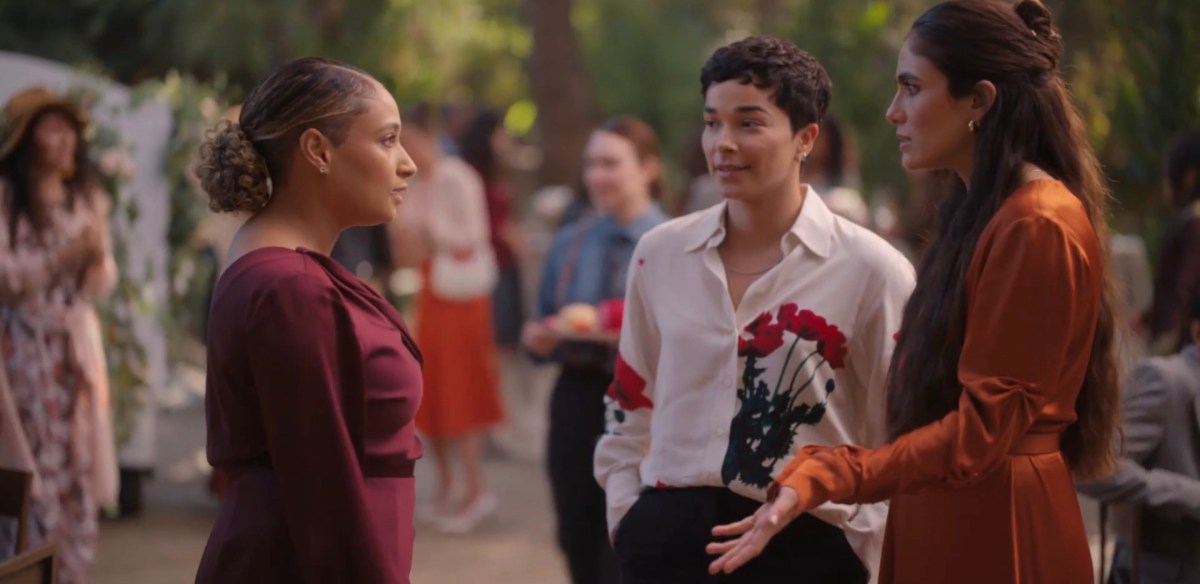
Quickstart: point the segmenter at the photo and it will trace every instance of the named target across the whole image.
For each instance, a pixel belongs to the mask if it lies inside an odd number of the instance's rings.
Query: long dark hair
[[[821,129],[818,139],[827,141],[827,154],[824,171],[829,184],[834,185],[842,185],[844,179],[847,161],[847,146],[845,134],[840,122],[834,115],[827,115],[821,125]]]
[[[75,157],[75,173],[66,180],[66,202],[68,209],[73,209],[76,199],[89,191],[96,183],[98,176],[89,158],[80,122],[74,113],[58,107],[49,107],[37,113],[27,127],[24,134],[12,152],[0,161],[0,179],[6,182],[10,193],[9,206],[9,247],[15,249],[17,240],[17,227],[22,217],[28,218],[30,225],[39,236],[45,225],[36,203],[33,181],[38,162],[38,147],[35,141],[37,126],[50,114],[64,115],[72,124],[77,134]]]
[[[494,110],[484,109],[475,114],[462,136],[460,149],[462,159],[475,169],[485,184],[489,186],[498,182],[502,179],[502,172],[491,140],[501,126],[502,119]]]
[[[1165,166],[1165,177],[1170,188],[1172,204],[1179,209],[1200,200],[1200,131],[1193,130],[1182,134],[1175,139],[1168,153]],[[1189,174],[1193,175],[1191,184],[1186,184]]]
[[[908,41],[915,52],[931,61],[949,80],[949,92],[956,97],[969,96],[979,81],[988,80],[996,86],[996,100],[975,131],[976,143],[970,186],[947,199],[939,211],[936,237],[919,265],[918,284],[906,308],[888,386],[888,427],[892,438],[937,420],[957,408],[962,389],[958,379],[958,362],[964,345],[967,308],[965,277],[980,235],[1005,200],[1022,184],[1022,165],[1032,163],[1062,182],[1084,205],[1100,241],[1103,290],[1099,317],[1086,378],[1075,405],[1078,418],[1064,433],[1061,448],[1071,469],[1082,478],[1101,474],[1113,464],[1112,439],[1117,423],[1118,383],[1113,344],[1114,327],[1113,296],[1107,265],[1107,188],[1099,165],[1089,146],[1081,119],[1058,68],[1063,43],[1045,6],[1038,0],[1016,2],[951,0],[932,7],[913,24]]]

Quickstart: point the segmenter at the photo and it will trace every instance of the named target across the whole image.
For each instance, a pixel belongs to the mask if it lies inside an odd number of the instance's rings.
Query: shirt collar
[[[786,256],[799,245],[802,245],[820,257],[825,258],[829,256],[833,234],[834,216],[815,189],[808,185],[800,213],[790,229],[781,238],[781,247]],[[722,202],[704,211],[690,227],[686,235],[686,250],[690,252],[705,248],[714,248],[721,244],[726,236],[725,215],[728,203]]]

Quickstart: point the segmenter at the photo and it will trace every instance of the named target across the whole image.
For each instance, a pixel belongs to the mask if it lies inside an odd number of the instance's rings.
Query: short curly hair
[[[772,102],[787,113],[793,133],[810,124],[823,122],[832,98],[832,82],[822,65],[810,54],[788,41],[772,37],[750,37],[717,49],[701,69],[701,94],[706,95],[711,85],[733,80],[771,91]]]

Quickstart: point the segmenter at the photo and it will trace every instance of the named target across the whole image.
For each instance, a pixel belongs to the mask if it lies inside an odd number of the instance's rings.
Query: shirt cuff
[[[605,487],[607,506],[607,522],[610,542],[615,535],[619,523],[638,499],[642,488],[640,477],[637,468],[632,468],[609,476]]]

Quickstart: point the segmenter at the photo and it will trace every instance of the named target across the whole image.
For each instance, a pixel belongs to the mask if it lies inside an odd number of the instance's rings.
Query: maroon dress
[[[264,248],[246,254],[227,269],[215,288],[209,325],[207,396],[208,457],[211,465],[232,477],[197,573],[196,583],[408,583],[412,556],[414,488],[412,467],[423,451],[412,425],[422,393],[421,356],[399,315],[380,295],[326,256],[300,249]]]

